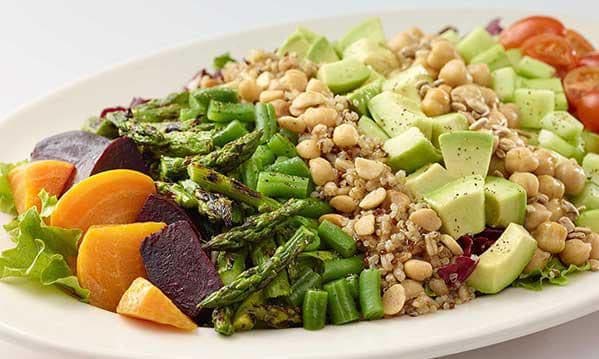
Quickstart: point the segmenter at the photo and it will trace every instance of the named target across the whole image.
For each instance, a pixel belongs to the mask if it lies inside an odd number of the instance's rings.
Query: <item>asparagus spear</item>
[[[262,212],[270,211],[280,207],[280,203],[273,199],[265,196],[253,190],[236,180],[223,175],[218,172],[196,164],[191,164],[188,168],[189,177],[203,189],[207,191],[220,193],[240,202],[242,202],[256,208]]]
[[[212,320],[214,327],[215,331],[225,336],[229,336],[234,334],[234,329],[232,321],[233,311],[229,305],[225,307],[217,308],[213,310],[212,315]]]
[[[274,228],[283,223],[286,219],[295,214],[303,208],[304,204],[302,200],[293,199],[288,201],[279,208],[271,212],[264,213],[248,217],[246,221],[241,225],[233,228],[214,237],[204,245],[204,249],[217,250],[235,250],[243,247],[246,243],[257,242],[272,235]]]
[[[214,221],[221,221],[227,226],[232,225],[232,202],[227,198],[217,193],[212,193],[204,191],[194,182],[189,180],[185,180],[177,183],[169,183],[157,181],[156,186],[159,192],[170,196],[176,203],[185,208],[196,208],[199,214],[203,215]]]
[[[189,92],[174,93],[163,99],[154,99],[142,104],[133,107],[131,111],[135,120],[141,122],[160,122],[178,119],[180,114],[181,109],[188,107]]]
[[[301,312],[300,308],[287,306],[263,304],[264,305],[256,305],[251,307],[248,311],[256,320],[263,322],[270,327],[279,329],[301,324],[302,322]]]
[[[313,233],[304,227],[300,227],[288,242],[277,248],[273,256],[261,265],[248,269],[239,275],[237,279],[203,299],[197,307],[212,308],[229,305],[243,300],[251,294],[265,287],[305,248],[312,239]]]
[[[188,165],[193,163],[225,173],[234,170],[251,157],[259,144],[260,139],[262,135],[262,131],[258,130],[245,135],[234,141],[228,143],[221,148],[204,155],[198,155],[185,158],[162,156],[160,163],[160,176],[162,179],[175,180],[185,177]]]
[[[238,252],[218,252],[216,262],[216,266],[220,277],[223,283],[226,285],[230,283],[237,278],[238,275],[242,273],[245,269],[245,264],[247,253],[246,251],[240,251]]]
[[[264,293],[267,298],[274,298],[286,296],[291,293],[291,286],[289,282],[287,271],[283,270],[277,275],[270,284],[264,288]],[[268,260],[269,257],[273,255],[276,249],[276,245],[274,239],[268,238],[254,245],[250,256],[254,265],[259,265]]]

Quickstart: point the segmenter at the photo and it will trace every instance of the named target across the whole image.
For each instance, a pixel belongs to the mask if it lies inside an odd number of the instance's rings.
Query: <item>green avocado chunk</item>
[[[444,133],[439,138],[439,142],[446,168],[451,176],[455,178],[464,176],[479,175],[484,177],[487,173],[493,152],[493,134],[485,132],[463,131],[454,131],[456,132]]]
[[[394,170],[398,170],[402,169],[409,173],[412,172],[426,164],[441,161],[441,156],[438,151],[419,129],[415,127],[411,127],[401,134],[384,142],[383,148],[389,155],[388,163]]]
[[[357,88],[367,80],[371,73],[371,70],[365,65],[355,59],[350,58],[322,65],[318,72],[318,78],[322,81],[336,94],[345,93]]]
[[[594,232],[599,232],[599,209],[594,209],[596,210],[591,210],[585,211],[577,218],[576,223],[577,226],[588,227]]]
[[[339,59],[338,55],[330,44],[326,37],[320,36],[313,41],[310,47],[307,52],[306,58],[311,61],[315,63],[328,63],[338,61]]]
[[[399,63],[395,54],[389,49],[375,40],[363,38],[348,46],[343,52],[343,58],[354,58],[366,65],[370,66],[377,72],[381,74],[386,75],[395,69],[399,67]]]
[[[587,182],[583,190],[580,194],[575,197],[573,202],[577,207],[584,206],[588,210],[592,210],[599,209],[599,185],[592,182]]]
[[[429,193],[425,194],[424,198],[438,214],[442,221],[442,226],[441,230],[455,238],[458,238],[466,234],[472,234],[479,233],[485,229],[485,204],[484,181],[483,177],[479,176],[469,176],[456,179],[437,189]]]
[[[435,146],[439,147],[439,136],[445,133],[459,131],[468,130],[469,124],[468,120],[463,114],[456,112],[431,118],[432,120],[432,141]]]
[[[396,70],[391,73],[386,81],[384,81],[382,88],[383,91],[391,91],[407,97],[419,103],[421,99],[415,84],[421,81],[434,82],[430,74],[423,65],[414,65],[405,70]]]
[[[368,106],[369,111],[376,123],[389,135],[393,137],[402,133],[411,127],[418,127],[424,134],[429,139],[432,133],[432,127],[431,122],[426,121],[426,117],[420,110],[419,104],[411,99],[396,93],[388,91],[384,91],[369,100]]]
[[[370,118],[366,116],[362,116],[358,122],[358,128],[359,132],[368,137],[376,139],[382,143],[389,139],[389,136]]]
[[[437,163],[433,163],[424,166],[408,176],[406,180],[406,186],[413,196],[418,199],[422,199],[425,194],[435,190],[452,181],[453,179],[444,167]]]
[[[488,176],[485,182],[485,207],[486,225],[498,228],[505,228],[511,223],[523,224],[525,219],[526,211],[527,198],[525,189],[516,183],[500,177]]]
[[[501,291],[510,285],[513,281],[517,279],[531,259],[537,247],[537,242],[528,232],[525,228],[518,224],[512,223],[506,229],[496,242],[486,251],[480,256],[479,261],[474,271],[467,281],[468,285],[485,294],[495,294]]]
[[[379,17],[374,17],[366,20],[356,26],[346,33],[338,42],[337,46],[341,54],[348,46],[361,39],[366,38],[373,40],[378,43],[384,44],[385,40],[385,37],[381,21]]]
[[[310,43],[306,39],[301,32],[297,31],[288,37],[278,50],[277,53],[279,56],[283,56],[286,54],[295,53],[300,58],[304,58],[306,55],[310,47]]]

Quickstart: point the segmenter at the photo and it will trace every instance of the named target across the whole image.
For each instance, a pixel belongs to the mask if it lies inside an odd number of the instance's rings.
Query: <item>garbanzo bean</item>
[[[431,231],[435,231],[439,229],[442,224],[441,220],[435,211],[431,209],[427,208],[424,208],[417,210],[410,214],[409,219],[417,225],[421,227],[425,230],[430,232]]]
[[[537,270],[542,270],[546,265],[551,258],[551,254],[542,250],[537,248],[533,256],[525,268],[523,272],[526,273],[530,273]]]
[[[422,260],[414,259],[410,259],[404,263],[404,271],[407,276],[412,279],[419,281],[423,281],[431,277],[433,273],[432,265],[428,262]]]
[[[388,43],[388,46],[391,50],[395,51],[399,51],[404,48],[410,46],[415,45],[417,40],[413,38],[409,33],[405,32],[400,32],[390,39]]]
[[[539,181],[536,176],[530,173],[526,172],[515,172],[510,176],[509,180],[513,182],[518,184],[524,188],[526,192],[528,197],[531,197],[537,195],[539,191]]]
[[[580,266],[584,265],[589,258],[592,249],[591,244],[585,243],[579,239],[571,239],[566,242],[564,250],[560,254],[560,258],[564,264],[568,265],[572,264],[575,265]]]
[[[309,166],[311,174],[313,180],[316,185],[323,185],[328,182],[335,180],[336,176],[335,171],[331,165],[328,161],[320,157],[314,158],[309,161]]]
[[[580,193],[584,188],[586,181],[586,176],[582,167],[577,164],[575,160],[568,160],[564,161],[557,166],[555,172],[555,177],[563,183],[565,187],[565,193],[569,195],[576,195]]]
[[[351,147],[357,144],[359,138],[359,134],[356,128],[349,124],[342,124],[334,129],[333,136],[333,141],[337,146],[342,147]]]
[[[539,160],[539,164],[535,172],[538,176],[545,175],[553,176],[555,172],[555,168],[557,164],[558,159],[552,151],[542,148],[538,148],[534,153],[538,160]]]
[[[484,63],[480,63],[476,64],[472,64],[468,65],[467,70],[471,74],[473,82],[481,86],[487,87],[491,87],[493,80],[488,65]]]
[[[320,152],[317,141],[314,139],[306,139],[296,144],[296,149],[300,157],[307,159],[312,159],[316,158],[320,156]]]
[[[547,196],[552,199],[561,199],[564,195],[565,191],[565,187],[563,183],[559,180],[549,175],[542,175],[538,177],[539,183],[539,191]]]
[[[425,96],[421,104],[421,108],[424,113],[429,116],[437,116],[445,114],[450,112],[450,97],[448,93],[438,88],[432,88],[427,91]]]
[[[550,221],[556,221],[560,218],[564,216],[564,210],[561,204],[561,203],[560,199],[555,198],[551,199],[545,206],[551,213]]]
[[[528,206],[527,207],[527,212],[525,222],[525,226],[529,231],[533,230],[537,227],[542,223],[548,221],[551,216],[551,212],[543,205],[537,202],[535,202]]]
[[[437,40],[432,43],[431,50],[426,59],[428,66],[434,69],[439,70],[449,61],[458,57],[457,52],[453,44],[446,40]]]
[[[462,60],[458,59],[454,59],[446,63],[441,69],[438,76],[444,83],[454,87],[460,86],[471,82],[471,78],[469,73],[467,71],[466,66]]]
[[[525,147],[517,147],[508,151],[506,155],[505,162],[505,166],[506,170],[510,173],[517,172],[531,172],[535,171],[539,164],[538,160],[533,154],[531,150]]]
[[[555,222],[544,222],[537,227],[533,233],[534,237],[537,241],[539,248],[553,254],[558,254],[564,249],[568,232],[564,226]]]

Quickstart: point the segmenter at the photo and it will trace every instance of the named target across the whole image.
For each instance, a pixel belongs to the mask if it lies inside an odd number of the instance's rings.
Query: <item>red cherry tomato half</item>
[[[580,99],[585,94],[599,89],[599,67],[583,66],[569,71],[563,80],[563,83],[566,95],[570,104],[577,106]]]
[[[596,90],[583,95],[577,103],[577,114],[580,121],[583,122],[586,128],[596,133],[599,133],[599,90]]]
[[[569,69],[575,66],[575,59],[573,51],[568,42],[564,37],[558,35],[546,33],[528,38],[522,45],[522,52],[527,55],[560,69]]]
[[[586,54],[578,59],[577,64],[580,66],[586,66],[599,67],[599,51],[594,51],[596,52],[591,52]]]
[[[594,51],[594,47],[586,38],[576,31],[571,29],[567,29],[565,35],[566,39],[570,45],[574,52],[577,57],[580,57]]]
[[[565,27],[560,21],[554,18],[545,16],[531,16],[520,20],[513,24],[502,32],[500,35],[500,42],[506,49],[519,47],[529,38],[536,35],[548,33],[559,35],[563,35],[565,32]]]

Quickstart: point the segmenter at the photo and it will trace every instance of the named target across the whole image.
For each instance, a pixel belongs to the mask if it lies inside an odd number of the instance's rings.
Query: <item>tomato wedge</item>
[[[575,66],[575,59],[573,51],[568,42],[563,36],[547,33],[545,34],[537,35],[529,38],[523,43],[521,48],[523,53],[529,56],[537,59],[555,67],[558,69],[569,69]]]
[[[520,20],[513,24],[502,32],[500,35],[500,42],[506,49],[519,47],[529,38],[536,35],[548,33],[559,35],[563,35],[565,32],[565,27],[560,21],[554,18],[545,16],[531,16]]]
[[[583,95],[592,91],[599,90],[599,67],[586,66],[582,66],[569,71],[563,80],[563,83],[566,95],[570,104],[576,106]]]
[[[591,52],[594,51],[594,47],[586,38],[576,31],[572,29],[566,29],[565,37],[570,46],[573,50],[575,55],[579,57]]]
[[[599,67],[599,51],[594,51],[596,52],[591,52],[586,54],[578,59],[577,64],[580,66],[590,66]]]
[[[599,90],[589,92],[581,97],[577,104],[577,114],[580,121],[584,123],[585,127],[590,130],[597,133],[599,132]]]

